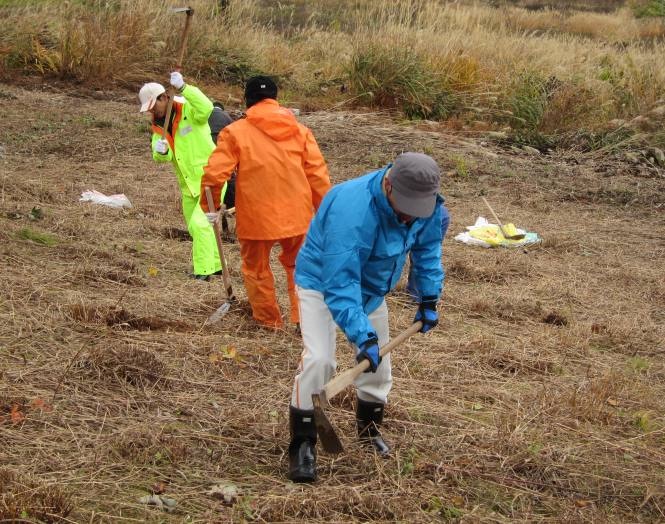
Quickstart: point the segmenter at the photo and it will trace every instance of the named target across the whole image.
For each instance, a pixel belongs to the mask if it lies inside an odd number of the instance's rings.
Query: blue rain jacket
[[[440,297],[444,276],[441,259],[443,232],[447,229],[449,215],[439,195],[433,214],[427,218],[417,218],[408,225],[400,223],[382,189],[382,181],[391,164],[382,169],[333,187],[324,198],[310,225],[307,235],[296,261],[295,281],[299,287],[321,292],[334,320],[352,343],[359,346],[375,333],[367,316],[379,307],[384,297],[399,281],[407,256],[410,250],[414,279],[422,296]]]

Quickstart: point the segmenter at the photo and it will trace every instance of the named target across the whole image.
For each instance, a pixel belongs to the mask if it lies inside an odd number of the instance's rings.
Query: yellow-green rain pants
[[[188,231],[192,238],[192,251],[193,273],[196,275],[210,275],[222,269],[220,258],[213,228],[201,208],[199,201],[199,196],[191,196],[188,191],[182,191],[182,209]],[[222,191],[222,200],[223,200],[226,189],[226,184]]]

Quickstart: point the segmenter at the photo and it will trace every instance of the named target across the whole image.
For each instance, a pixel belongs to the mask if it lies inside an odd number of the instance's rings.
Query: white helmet
[[[143,85],[139,92],[139,99],[141,104],[140,111],[142,113],[151,109],[154,105],[158,97],[165,92],[165,88],[160,83],[151,82]]]

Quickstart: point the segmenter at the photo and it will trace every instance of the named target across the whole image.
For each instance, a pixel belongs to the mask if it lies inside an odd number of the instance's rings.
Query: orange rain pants
[[[276,296],[273,273],[270,267],[270,254],[275,243],[279,243],[282,251],[279,256],[279,260],[286,272],[289,299],[290,303],[290,322],[299,323],[299,308],[294,279],[295,260],[306,235],[300,235],[287,238],[272,240],[261,240],[239,239],[242,264],[241,269],[248,297],[252,310],[253,318],[262,325],[273,328],[281,328],[283,324],[279,307]]]

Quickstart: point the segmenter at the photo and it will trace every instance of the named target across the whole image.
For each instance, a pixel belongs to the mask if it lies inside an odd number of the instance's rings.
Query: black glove
[[[366,359],[370,362],[370,367],[364,372],[376,372],[381,360],[379,353],[378,338],[371,332],[370,338],[358,347],[357,360],[359,363]]]

